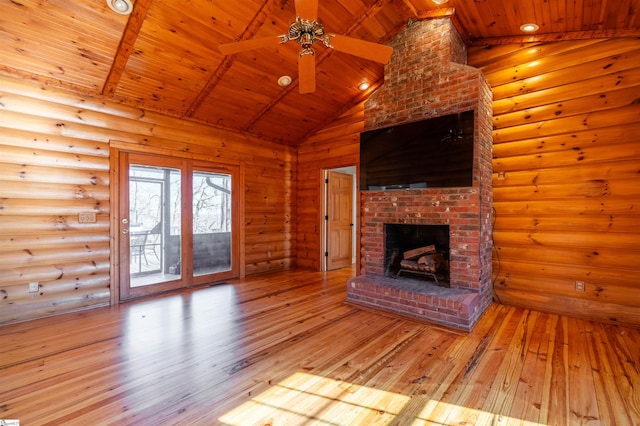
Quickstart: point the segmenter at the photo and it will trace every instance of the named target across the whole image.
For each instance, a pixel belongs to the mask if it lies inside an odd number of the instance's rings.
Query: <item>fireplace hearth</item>
[[[492,129],[492,96],[490,87],[479,70],[466,65],[466,48],[449,17],[418,21],[408,27],[389,43],[395,48],[391,61],[385,68],[385,83],[365,104],[365,131],[469,111],[474,111],[473,136],[473,169],[471,186],[397,189],[370,189],[360,191],[360,252],[359,275],[347,282],[347,301],[353,303],[463,330],[470,330],[492,301],[491,277]],[[433,259],[404,255],[408,251],[432,246],[446,268],[439,267],[429,275],[422,271],[422,276],[402,269],[403,260],[427,265]]]

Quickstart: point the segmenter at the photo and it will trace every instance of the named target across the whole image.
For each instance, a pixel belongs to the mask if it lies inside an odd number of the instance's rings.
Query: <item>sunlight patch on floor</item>
[[[398,414],[406,415],[410,413],[402,413],[411,398],[404,395],[302,372],[298,372],[220,417],[219,421],[228,426],[261,425],[351,425],[372,424],[383,425],[391,423]],[[411,422],[405,423],[415,425],[506,425],[541,426],[541,424],[432,400],[428,400],[422,409],[418,409]]]
[[[487,425],[504,426],[545,426],[544,424],[510,417],[485,411],[439,401],[429,400],[422,411],[418,414],[411,425],[415,426],[422,425],[472,425],[483,426]]]
[[[300,372],[294,374],[273,387],[221,417],[220,421],[228,425],[277,425],[314,424],[337,425],[354,423],[367,424],[366,419],[376,419],[377,423],[384,424],[392,420],[402,409],[410,398],[406,396],[364,386],[359,386],[346,382]]]

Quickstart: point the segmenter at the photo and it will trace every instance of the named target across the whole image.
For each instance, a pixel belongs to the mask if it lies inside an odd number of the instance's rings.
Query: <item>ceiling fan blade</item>
[[[340,35],[331,36],[330,43],[336,50],[384,64],[388,63],[393,52],[393,48],[389,46],[375,43]]]
[[[318,0],[295,0],[295,5],[296,15],[301,18],[309,21],[313,21],[317,19],[318,5]]]
[[[220,44],[218,47],[223,55],[229,55],[250,50],[259,49],[259,48],[275,46],[283,41],[281,36],[270,36],[268,37],[263,37],[224,44]]]
[[[299,91],[301,94],[310,93],[314,92],[316,90],[315,67],[315,56],[311,54],[304,54],[298,57],[298,67]]]

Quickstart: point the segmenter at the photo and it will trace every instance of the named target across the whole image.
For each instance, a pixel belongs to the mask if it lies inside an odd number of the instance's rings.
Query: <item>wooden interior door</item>
[[[327,270],[332,270],[350,266],[352,264],[353,206],[353,175],[332,171],[328,171],[327,204]]]

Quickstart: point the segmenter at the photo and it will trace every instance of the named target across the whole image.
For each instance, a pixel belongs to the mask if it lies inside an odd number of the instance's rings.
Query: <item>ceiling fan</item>
[[[314,43],[321,43],[329,48],[384,64],[388,63],[393,51],[391,47],[342,35],[324,33],[324,26],[317,20],[318,0],[295,0],[296,19],[289,27],[288,33],[282,35],[258,38],[219,45],[219,49],[225,56],[241,52],[274,45],[275,41],[279,39],[280,44],[295,40],[301,47],[298,59],[298,66],[299,90],[301,94],[314,92],[316,87],[315,70],[315,53],[312,47]]]

